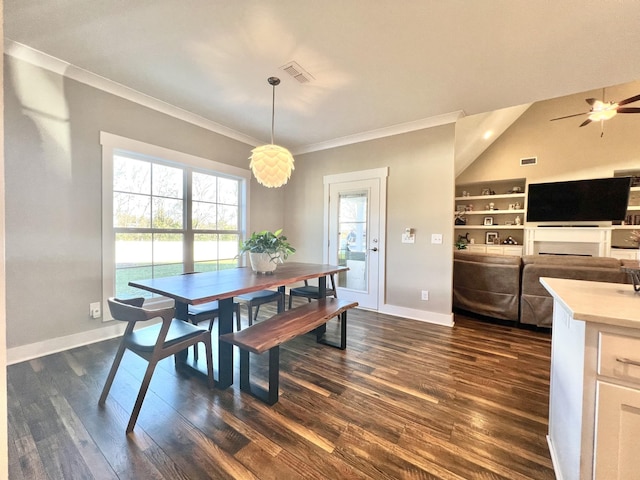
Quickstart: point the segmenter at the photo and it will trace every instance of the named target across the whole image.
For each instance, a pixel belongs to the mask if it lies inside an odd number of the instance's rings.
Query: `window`
[[[104,296],[132,297],[153,295],[128,286],[129,281],[181,274],[186,271],[209,271],[236,267],[239,242],[246,225],[246,204],[248,171],[108,134],[103,132],[101,138],[103,146],[103,258]]]

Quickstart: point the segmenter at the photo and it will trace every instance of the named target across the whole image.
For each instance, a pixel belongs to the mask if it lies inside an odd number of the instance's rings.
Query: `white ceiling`
[[[635,0],[602,1],[598,0],[404,0],[20,0],[4,0],[5,40],[8,48],[26,46],[194,114],[256,146],[270,139],[271,111],[271,90],[266,77],[279,76],[283,82],[276,90],[275,141],[299,153],[450,121],[462,113],[469,115],[640,79],[640,2]],[[295,60],[315,78],[311,83],[300,84],[279,68]]]

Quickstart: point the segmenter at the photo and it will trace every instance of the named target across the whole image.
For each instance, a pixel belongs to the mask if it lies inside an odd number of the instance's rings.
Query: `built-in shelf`
[[[455,225],[455,229],[462,230],[466,229],[471,230],[477,229],[478,230],[482,229],[485,230],[520,230],[524,229],[524,225]]]
[[[463,215],[483,215],[488,216],[502,214],[516,214],[516,215],[525,213],[525,209],[511,209],[509,210],[483,210],[465,211]]]
[[[455,201],[478,200],[503,199],[520,199],[525,197],[525,193],[515,193],[513,194],[503,194],[485,195],[463,196],[455,197]]]

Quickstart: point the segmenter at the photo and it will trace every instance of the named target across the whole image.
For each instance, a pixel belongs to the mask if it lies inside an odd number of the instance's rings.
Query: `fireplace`
[[[525,229],[525,254],[546,254],[569,255],[598,256],[609,256],[611,245],[611,228],[603,227],[539,227]]]

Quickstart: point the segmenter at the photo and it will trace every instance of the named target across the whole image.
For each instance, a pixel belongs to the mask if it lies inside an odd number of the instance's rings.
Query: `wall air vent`
[[[520,161],[520,166],[524,166],[535,165],[537,164],[537,157],[529,157],[525,158],[521,158]]]
[[[297,80],[299,83],[303,84],[311,82],[315,78],[305,70],[296,62],[292,61],[285,65],[280,68]]]

